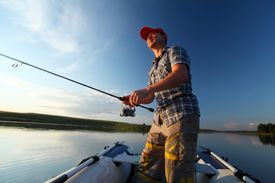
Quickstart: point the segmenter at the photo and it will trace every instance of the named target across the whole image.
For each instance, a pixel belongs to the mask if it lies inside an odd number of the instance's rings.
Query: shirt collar
[[[164,47],[166,48],[163,48],[161,55],[157,58],[155,57],[152,62],[154,64],[159,62],[159,61],[163,56],[166,52],[168,48],[169,47]]]

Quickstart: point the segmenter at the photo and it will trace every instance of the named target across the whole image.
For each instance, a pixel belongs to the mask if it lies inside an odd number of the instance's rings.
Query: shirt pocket
[[[147,84],[148,86],[154,83],[154,79],[153,70],[154,72],[153,68],[151,68],[148,75],[148,83]]]
[[[158,72],[160,76],[161,79],[166,77],[166,76],[172,72],[172,70],[170,62],[166,59],[163,59],[159,62],[158,67]]]

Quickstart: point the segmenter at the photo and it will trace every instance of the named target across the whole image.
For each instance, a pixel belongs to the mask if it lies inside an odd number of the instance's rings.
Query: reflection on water
[[[73,131],[51,130],[38,130],[14,128],[4,127],[0,127],[0,183],[35,182],[42,182],[74,166],[84,158],[96,154],[103,149],[105,145],[108,145],[118,141],[126,141],[132,148],[133,152],[141,152],[146,136],[138,133],[116,133],[87,131]]]
[[[275,146],[275,135],[260,135],[258,136],[262,144],[267,145],[271,145]]]
[[[229,158],[229,163],[254,176],[260,180],[265,183],[275,183],[275,176],[274,172],[275,168],[275,147],[270,145],[263,145],[258,136],[256,135],[244,135],[228,133],[200,133],[199,135],[198,144],[209,148],[221,156]]]
[[[124,141],[132,148],[135,153],[140,153],[144,145],[146,139],[146,135],[135,133],[114,133],[106,132],[84,131],[47,130],[40,130],[0,127],[0,183],[15,183],[42,182],[70,168],[78,163],[84,158],[95,154],[102,150],[104,146],[119,141]],[[274,173],[275,165],[272,161],[275,161],[275,150],[274,146],[263,145],[257,136],[241,135],[226,133],[200,133],[199,136],[198,144],[211,149],[219,155],[228,157],[230,163],[253,175],[264,182],[269,183],[275,182],[275,177]],[[269,141],[264,140],[265,144]]]

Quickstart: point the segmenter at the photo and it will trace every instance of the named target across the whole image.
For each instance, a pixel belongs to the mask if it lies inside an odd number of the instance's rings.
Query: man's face
[[[157,48],[163,45],[164,45],[165,41],[165,40],[164,36],[159,33],[152,32],[147,38],[147,43],[148,47],[152,49],[153,48]]]

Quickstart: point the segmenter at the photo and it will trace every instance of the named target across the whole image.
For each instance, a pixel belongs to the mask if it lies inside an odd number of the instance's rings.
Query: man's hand
[[[154,99],[154,93],[151,92],[149,88],[150,87],[148,87],[141,90],[134,91],[131,95],[124,96],[121,98],[125,99],[123,101],[124,104],[129,106],[132,107],[137,106],[141,104],[147,104],[151,103]]]
[[[125,96],[121,97],[123,98],[122,103],[131,107],[133,107],[130,103],[129,98],[130,100],[130,95]]]
[[[152,96],[152,94],[149,89],[149,87],[147,87],[141,90],[139,90],[132,92],[132,94],[130,96],[129,101],[131,105],[135,106],[139,105],[143,103],[147,103],[148,97]]]

